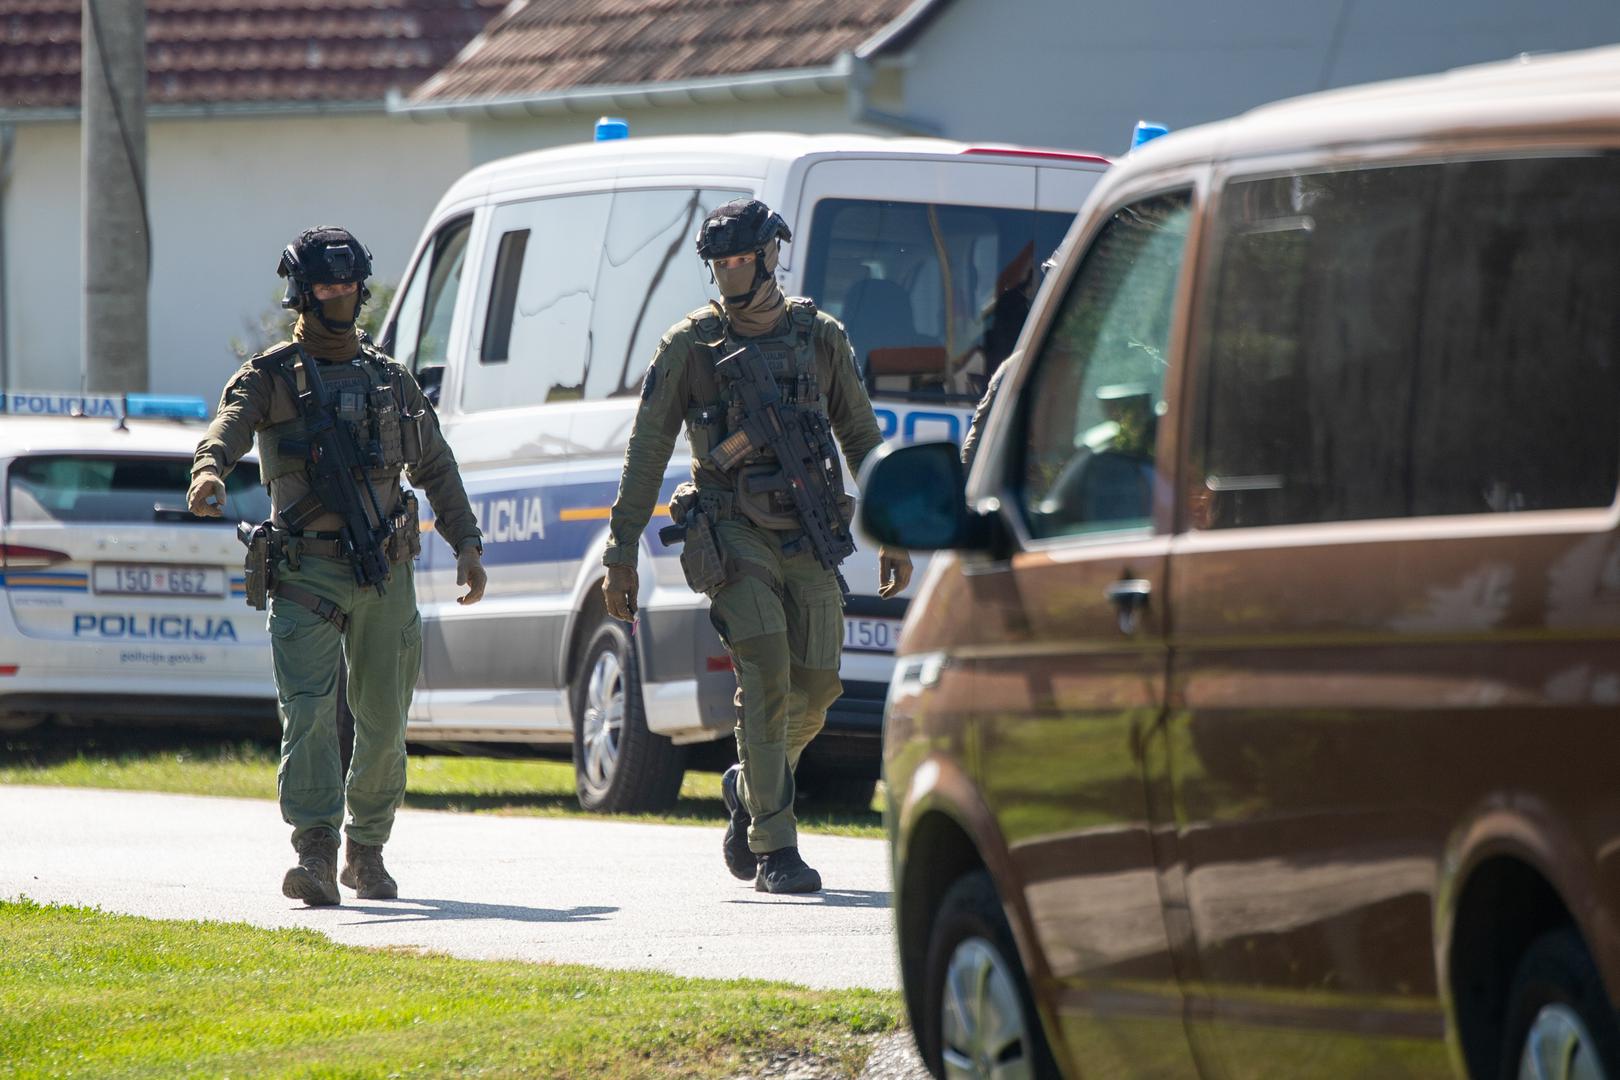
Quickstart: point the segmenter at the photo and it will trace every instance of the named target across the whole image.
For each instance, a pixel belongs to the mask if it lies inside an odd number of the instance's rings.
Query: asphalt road
[[[154,918],[238,921],[266,927],[307,927],[343,943],[383,947],[413,946],[467,958],[570,962],[609,968],[658,970],[685,976],[773,979],[819,988],[898,987],[885,845],[880,840],[802,836],[805,859],[821,871],[826,889],[810,898],[762,895],[725,872],[720,853],[721,822],[709,828],[587,820],[517,818],[401,810],[386,855],[400,888],[398,901],[357,901],[347,889],[341,907],[312,909],[280,896],[280,877],[293,860],[287,829],[272,802],[95,790],[0,786],[0,897],[78,904]]]

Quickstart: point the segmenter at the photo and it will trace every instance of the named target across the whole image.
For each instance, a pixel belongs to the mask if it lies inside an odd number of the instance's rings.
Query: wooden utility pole
[[[146,107],[145,0],[82,0],[82,172],[83,180],[82,251],[83,267],[82,390],[100,393],[138,392],[149,389],[148,298],[151,255],[150,223],[146,189]]]

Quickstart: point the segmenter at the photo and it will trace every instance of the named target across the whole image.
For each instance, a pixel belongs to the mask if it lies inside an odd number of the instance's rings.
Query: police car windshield
[[[14,523],[36,522],[209,523],[212,519],[193,518],[183,511],[192,461],[185,457],[83,455],[40,455],[21,458],[12,463],[7,474],[7,519]],[[260,521],[270,517],[268,494],[258,484],[258,470],[252,462],[240,462],[227,479],[226,519]]]
[[[991,372],[1012,350],[1040,280],[1040,265],[1057,249],[1074,215],[1021,209],[828,198],[817,203],[812,222],[804,288],[820,307],[844,322],[872,395],[923,400],[977,401]]]

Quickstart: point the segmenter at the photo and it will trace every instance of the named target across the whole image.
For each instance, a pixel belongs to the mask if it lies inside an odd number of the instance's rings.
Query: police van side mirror
[[[964,493],[965,475],[956,443],[932,442],[902,446],[882,445],[866,461],[860,479],[860,520],[863,531],[877,543],[919,551],[947,549],[976,550],[987,546],[988,534],[981,519],[967,509]]]
[[[445,365],[425,365],[414,374],[420,388],[428,401],[437,408],[440,403],[440,398],[445,372]]]

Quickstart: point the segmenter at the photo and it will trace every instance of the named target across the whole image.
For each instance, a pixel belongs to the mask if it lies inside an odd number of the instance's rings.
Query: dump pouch
[[[275,573],[279,556],[275,530],[269,521],[256,524],[239,522],[236,530],[238,539],[247,549],[244,561],[245,595],[248,606],[255,610],[267,610],[269,598],[276,588]]]
[[[385,549],[391,564],[415,561],[421,550],[419,502],[414,492],[402,489],[397,509],[393,517],[393,530]]]

